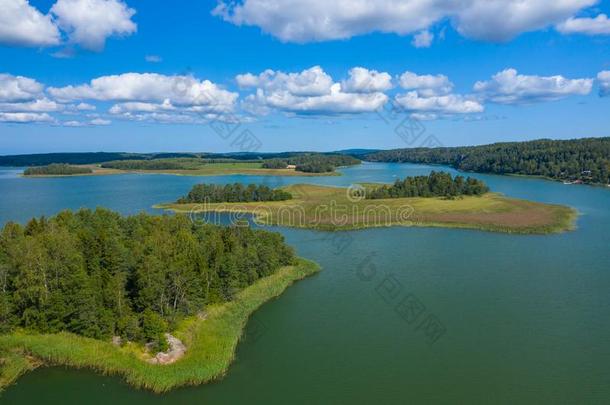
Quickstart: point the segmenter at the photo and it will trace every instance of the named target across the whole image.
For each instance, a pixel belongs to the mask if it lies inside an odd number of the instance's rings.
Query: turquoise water
[[[609,403],[610,395],[610,189],[565,185],[544,180],[482,175],[474,175],[486,181],[492,189],[514,197],[571,205],[581,212],[576,231],[560,235],[520,236],[451,229],[393,228],[334,233],[278,228],[301,255],[321,263],[324,271],[289,288],[284,295],[260,308],[249,324],[235,361],[224,380],[204,386],[183,388],[161,396],[132,389],[116,377],[104,377],[88,371],[46,367],[26,375],[0,396],[0,402],[13,404],[48,403],[128,404],[149,403],[211,404],[242,403],[448,403]],[[278,178],[247,176],[196,177],[153,175],[130,175],[35,179],[18,178],[19,169],[0,169],[0,223],[13,220],[22,222],[35,215],[51,215],[64,208],[105,206],[127,214],[147,210],[155,203],[173,201],[197,182],[263,182],[271,186],[302,182],[337,185],[376,181],[391,182],[397,177],[428,173],[433,167],[402,164],[368,164],[343,170],[342,177]]]

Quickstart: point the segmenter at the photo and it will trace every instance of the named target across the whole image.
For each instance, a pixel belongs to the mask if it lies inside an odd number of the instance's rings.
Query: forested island
[[[275,225],[332,231],[350,230],[375,227],[410,226],[463,228],[497,232],[521,234],[545,234],[573,230],[577,212],[568,207],[509,198],[495,193],[487,192],[487,187],[482,182],[454,179],[448,187],[429,186],[429,178],[419,180],[407,179],[398,181],[398,185],[364,184],[359,188],[344,188],[305,184],[291,185],[283,188],[293,199],[280,202],[209,203],[204,205],[196,203],[178,203],[160,204],[154,207],[178,212],[236,212],[253,214],[257,223],[265,225]],[[419,183],[426,184],[422,191],[422,195],[409,197],[389,196],[390,192],[403,193],[403,185]],[[462,195],[451,196],[451,192],[457,184],[462,184]],[[444,174],[436,174],[433,179],[444,178],[449,185],[449,179]],[[375,195],[374,199],[365,198],[367,194]],[[434,189],[438,196],[430,195]]]
[[[528,175],[545,177],[551,179],[569,182],[597,184],[610,184],[610,137],[604,138],[589,138],[569,140],[550,140],[546,139],[524,142],[499,143],[480,146],[399,149],[375,152],[364,156],[366,160],[377,162],[405,162],[448,165],[460,170],[486,173]]]
[[[90,174],[94,172],[90,167],[76,166],[61,163],[59,164],[51,164],[44,166],[40,166],[30,167],[23,171],[24,176],[60,176],[77,175]]]
[[[470,195],[478,196],[489,192],[489,188],[483,181],[469,177],[465,179],[464,177],[459,175],[454,178],[448,173],[432,171],[429,175],[408,177],[402,180],[397,179],[393,185],[385,185],[373,188],[366,193],[366,198],[373,199],[418,197],[439,197],[454,198],[459,196]]]
[[[105,209],[64,211],[53,217],[32,219],[24,226],[14,223],[5,224],[0,235],[0,388],[34,365],[28,356],[44,361],[97,368],[109,372],[121,372],[134,384],[161,391],[171,386],[206,381],[223,373],[232,359],[234,349],[249,314],[269,298],[277,295],[293,282],[318,270],[315,265],[297,258],[280,234],[243,227],[224,227],[194,223],[184,216],[155,216],[144,214],[126,217]],[[188,358],[166,367],[176,366],[182,373],[154,371],[144,360],[167,348],[167,332],[175,333],[186,342]],[[110,343],[112,337],[124,347]],[[106,354],[100,357],[99,351],[103,346]]]
[[[270,169],[282,169],[291,166],[295,166],[296,171],[311,173],[321,173],[332,172],[338,167],[351,166],[361,164],[360,160],[352,156],[337,154],[299,154],[291,157],[270,159],[263,161],[263,167]]]
[[[245,186],[240,183],[223,185],[205,184],[194,185],[187,195],[177,200],[178,204],[191,203],[209,203],[232,202],[251,202],[274,201],[284,201],[292,198],[292,194],[280,189],[271,189],[269,186],[252,184]]]

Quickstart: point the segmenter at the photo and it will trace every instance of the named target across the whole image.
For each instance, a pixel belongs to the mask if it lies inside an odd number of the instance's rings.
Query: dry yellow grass
[[[467,228],[510,233],[550,233],[566,231],[574,228],[576,211],[568,207],[509,198],[496,193],[488,193],[482,196],[466,196],[454,199],[436,198],[402,198],[371,200],[348,197],[348,189],[315,185],[298,184],[285,187],[293,196],[293,200],[272,202],[198,204],[162,204],[155,207],[185,213],[210,212],[229,212],[254,214],[258,222],[271,225],[330,230],[346,230],[372,227],[395,226],[425,226]]]

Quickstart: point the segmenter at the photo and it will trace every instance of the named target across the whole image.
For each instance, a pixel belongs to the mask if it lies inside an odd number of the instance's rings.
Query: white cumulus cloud
[[[45,98],[32,101],[16,103],[0,103],[0,111],[7,112],[56,112],[64,110],[64,106],[52,100]]]
[[[445,75],[419,75],[412,72],[406,71],[399,77],[399,83],[402,88],[406,90],[417,90],[418,94],[425,97],[440,95],[445,95],[451,93],[454,85]]]
[[[68,34],[70,41],[90,50],[99,51],[103,49],[107,38],[114,35],[129,35],[137,31],[136,25],[131,19],[136,12],[120,0],[58,0],[51,9],[51,13],[56,16],[58,26]]]
[[[384,105],[389,98],[379,90],[391,88],[391,77],[386,73],[381,73],[361,68],[355,68],[350,71],[349,78],[342,83],[336,83],[319,65],[296,73],[267,70],[258,75],[248,73],[235,77],[241,88],[256,87],[255,93],[248,96],[243,107],[254,114],[263,114],[268,112],[272,109],[297,114],[338,114],[372,112]]]
[[[221,0],[212,13],[233,24],[256,26],[283,41],[299,43],[343,39],[373,32],[393,33],[403,35],[419,33],[444,20],[448,20],[463,36],[488,41],[506,41],[521,33],[545,28],[574,16],[580,10],[595,4],[599,0],[465,0],[459,1],[435,0],[239,0],[230,2]]]
[[[208,80],[200,80],[192,76],[170,76],[153,73],[126,73],[118,75],[104,76],[92,80],[87,84],[57,88],[52,87],[48,89],[49,94],[61,101],[92,100],[98,100],[102,101],[160,103],[167,102],[177,106],[202,106],[213,112],[227,112],[233,110],[238,94],[222,89]]]
[[[571,18],[557,25],[557,30],[565,34],[574,34],[597,35],[610,35],[610,19],[604,14],[600,14],[594,18]]]
[[[42,96],[44,85],[33,79],[21,76],[16,76],[9,74],[0,74],[0,102],[18,102],[31,101]]]
[[[24,123],[47,122],[54,122],[55,120],[49,114],[45,113],[36,113],[14,112],[0,112],[0,122],[11,123]]]
[[[0,0],[0,44],[19,46],[40,47],[58,45],[60,42],[60,32],[53,22],[51,16],[42,14],[39,10],[29,4],[28,0]]]
[[[483,99],[502,104],[522,104],[546,101],[551,101],[558,100],[573,95],[585,95],[589,94],[592,88],[593,80],[588,78],[578,79],[568,79],[560,75],[551,76],[521,75],[514,69],[507,69],[496,74],[488,81],[479,81],[475,83],[474,89]]]
[[[396,96],[395,101],[401,107],[410,112],[421,113],[427,113],[448,115],[455,114],[466,114],[484,112],[484,107],[479,102],[461,95],[451,94],[436,96],[423,97],[416,91],[410,91],[405,94]]]
[[[342,82],[342,89],[347,92],[359,93],[382,92],[393,88],[391,75],[385,72],[379,72],[375,70],[371,70],[361,67],[354,67],[348,72],[349,78]]]

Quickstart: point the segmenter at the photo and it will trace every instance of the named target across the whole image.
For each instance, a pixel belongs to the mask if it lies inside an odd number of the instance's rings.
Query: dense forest
[[[465,179],[464,177],[459,175],[454,178],[448,173],[432,171],[429,175],[408,177],[403,180],[396,180],[393,185],[386,185],[367,192],[366,198],[373,199],[393,198],[416,197],[443,197],[452,198],[464,195],[482,195],[490,190],[485,183],[477,179],[469,177]]]
[[[166,341],[160,338],[179,318],[199,312],[208,304],[231,300],[235,292],[274,272],[279,268],[294,263],[294,253],[279,234],[245,227],[224,227],[194,224],[186,216],[153,216],[145,214],[126,217],[105,209],[89,210],[84,209],[77,212],[63,211],[54,217],[33,219],[24,226],[14,223],[6,224],[0,234],[0,333],[15,327],[46,333],[66,331],[93,338],[108,338],[116,334],[132,341],[156,342],[161,350]]]
[[[610,138],[590,138],[570,140],[540,140],[525,142],[501,143],[481,146],[463,147],[425,148],[400,149],[376,152],[365,156],[368,161],[391,162],[406,162],[449,165],[459,170],[503,174],[514,174],[542,176],[558,180],[606,184],[610,184]]]
[[[240,160],[225,158],[162,158],[164,159],[136,160],[124,160],[105,162],[101,164],[101,168],[107,168],[125,170],[195,170],[200,169],[206,165],[211,164],[234,163],[257,163],[260,161],[254,160]]]
[[[101,167],[106,168],[124,170],[194,170],[200,168],[204,163],[201,159],[195,158],[163,158],[165,159],[143,160],[120,160],[102,163]]]
[[[338,167],[356,165],[360,163],[360,160],[352,156],[335,154],[300,154],[284,158],[274,158],[263,161],[263,168],[274,169],[281,169],[285,168],[289,165],[296,165],[295,171],[318,173],[332,172]]]
[[[67,164],[51,164],[44,166],[29,167],[22,173],[26,176],[47,175],[70,175],[85,174],[89,174],[93,172],[91,168],[74,166]]]
[[[239,183],[223,185],[205,184],[194,185],[187,195],[179,199],[176,203],[198,203],[245,202],[270,201],[282,201],[291,199],[293,195],[280,189],[272,189],[267,186],[251,184],[245,186]]]

